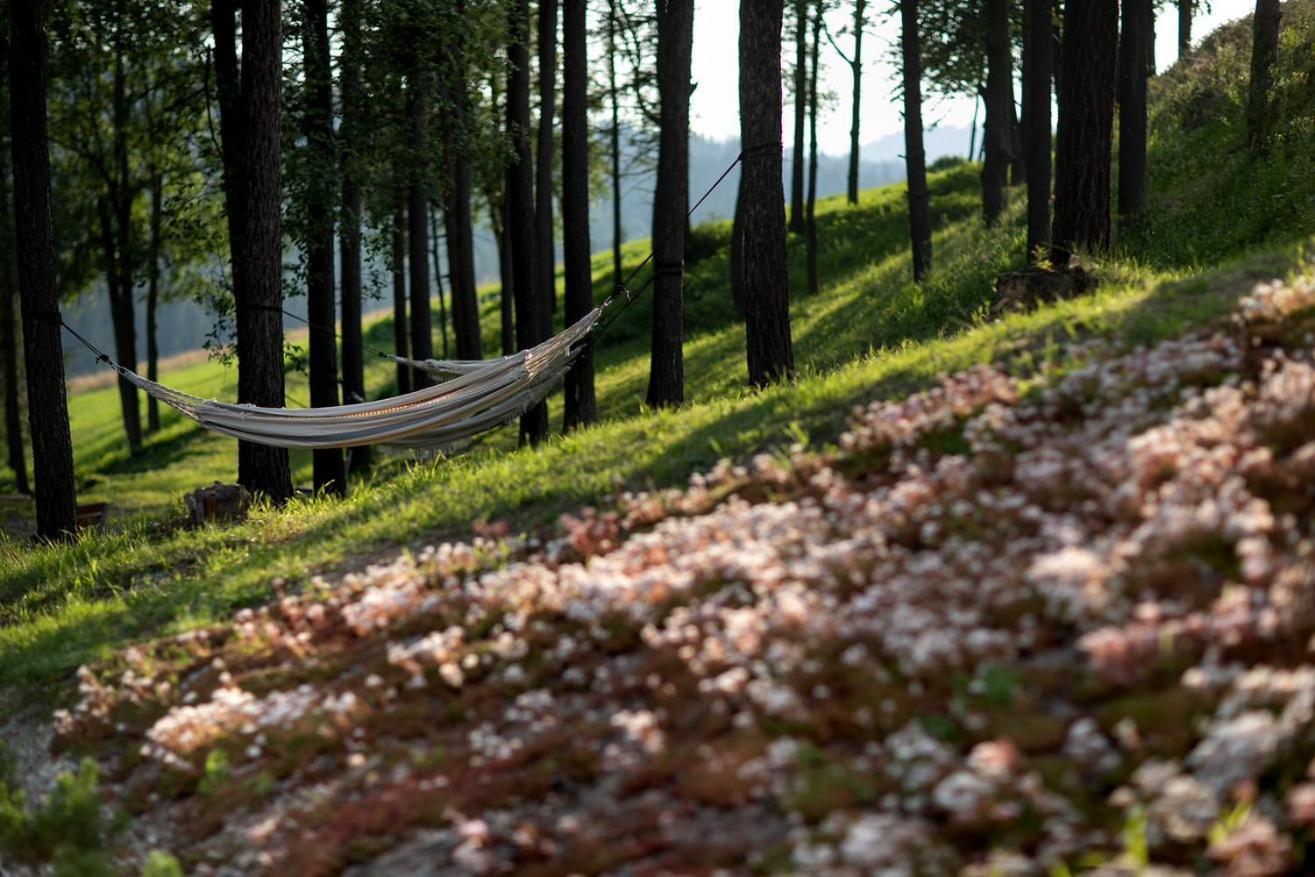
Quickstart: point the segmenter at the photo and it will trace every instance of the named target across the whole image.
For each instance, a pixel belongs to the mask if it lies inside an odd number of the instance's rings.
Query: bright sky
[[[693,52],[693,76],[698,85],[692,99],[692,127],[696,133],[718,139],[738,138],[738,0],[697,0]],[[902,121],[892,91],[896,69],[890,60],[898,38],[898,21],[891,15],[874,12],[864,43],[865,62],[862,143],[867,143],[902,129]],[[840,96],[839,104],[824,112],[819,121],[819,142],[823,152],[841,154],[848,152],[850,75],[844,63],[825,42],[822,51],[822,89]],[[1198,12],[1192,30],[1198,40],[1220,24],[1244,16],[1254,10],[1254,0],[1213,0],[1211,12]],[[934,101],[925,108],[927,123],[969,127],[973,114],[973,101],[968,98]],[[1156,58],[1163,69],[1176,59],[1177,29],[1176,10],[1168,7],[1157,22]],[[830,27],[837,33],[849,11],[836,13]],[[886,4],[874,3],[869,6],[881,10]],[[851,39],[847,37],[840,40],[843,47]]]

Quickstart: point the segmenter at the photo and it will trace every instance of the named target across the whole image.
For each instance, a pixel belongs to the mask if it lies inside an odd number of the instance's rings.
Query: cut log
[[[225,523],[241,521],[245,518],[251,506],[252,496],[246,489],[239,485],[217,483],[213,485],[193,491],[185,496],[185,503],[191,525],[200,526],[209,523]]]

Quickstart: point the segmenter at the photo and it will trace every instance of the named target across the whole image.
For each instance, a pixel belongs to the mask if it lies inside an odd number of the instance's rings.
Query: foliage
[[[120,826],[103,811],[98,792],[98,767],[94,761],[86,758],[75,772],[62,774],[44,803],[36,807],[30,807],[25,793],[6,782],[0,784],[0,850],[17,861],[28,864],[52,863],[57,875],[111,875],[113,871],[103,850]]]

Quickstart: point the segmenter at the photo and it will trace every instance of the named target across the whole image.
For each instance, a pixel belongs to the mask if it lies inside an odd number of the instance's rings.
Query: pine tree
[[[562,213],[564,256],[564,298],[565,320],[569,326],[584,317],[593,307],[592,275],[589,212],[589,176],[590,144],[588,126],[589,94],[587,0],[563,0]],[[588,345],[577,357],[565,379],[564,430],[594,422],[597,416],[592,347]]]
[[[921,80],[922,74],[918,0],[900,0],[905,147],[907,190],[914,281],[920,283],[931,269],[932,253],[930,202],[923,137]]]
[[[739,75],[742,158],[740,206],[743,286],[749,380],[757,388],[794,376],[794,363],[790,324],[784,198],[782,176],[781,41],[784,9],[782,0],[741,0],[740,12]]]
[[[1035,260],[1039,252],[1048,251],[1051,240],[1050,206],[1052,133],[1051,122],[1051,87],[1053,64],[1052,0],[1025,0],[1023,71],[1024,87],[1024,114],[1023,121],[1027,179],[1028,217],[1027,247],[1029,260]]]

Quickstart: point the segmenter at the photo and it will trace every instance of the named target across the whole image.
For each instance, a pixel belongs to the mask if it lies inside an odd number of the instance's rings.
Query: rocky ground
[[[686,490],[621,496],[608,511],[583,510],[542,539],[514,539],[493,524],[467,544],[445,544],[240,614],[228,624],[135,648],[81,671],[77,705],[57,715],[54,753],[97,758],[111,802],[197,874],[683,874],[795,872],[838,875],[1122,873],[1265,875],[1308,872],[1315,809],[1315,369],[1311,339],[1315,286],[1309,281],[1259,287],[1230,322],[1146,350],[1074,345],[1062,378],[1026,385],[987,367],[952,377],[928,393],[859,410],[835,450],[795,448],[692,477]]]

